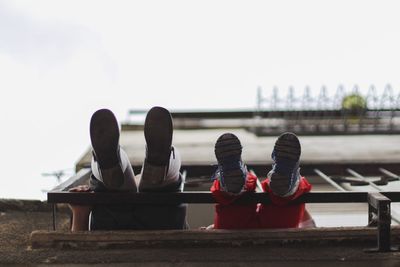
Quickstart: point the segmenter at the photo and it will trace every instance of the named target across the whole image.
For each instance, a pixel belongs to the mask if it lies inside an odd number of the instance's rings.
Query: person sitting
[[[144,126],[144,134],[146,142],[146,154],[142,169],[141,175],[135,175],[128,157],[124,150],[119,145],[120,132],[118,123],[113,113],[107,109],[100,109],[93,114],[90,123],[90,135],[92,147],[91,176],[89,185],[82,185],[71,189],[72,192],[129,192],[133,193],[140,192],[176,192],[181,190],[181,185],[184,181],[180,173],[181,161],[178,150],[172,146],[173,130],[172,117],[167,109],[160,107],[153,107],[147,114]],[[143,230],[184,229],[188,227],[186,220],[187,204],[173,205],[96,205],[92,206],[70,205],[72,212],[72,231],[89,230]]]
[[[272,154],[273,166],[267,177],[261,184],[263,191],[269,194],[272,204],[236,204],[235,201],[244,194],[255,192],[258,179],[255,174],[249,172],[241,157],[242,151],[242,147],[239,139],[233,133],[226,133],[220,136],[216,142],[215,147],[215,153],[218,163],[218,167],[214,175],[214,181],[210,190],[217,202],[215,206],[214,229],[238,229],[261,228],[286,228],[307,227],[315,225],[310,215],[305,209],[305,203],[292,203],[292,201],[311,190],[311,186],[305,177],[301,177],[299,164],[301,151],[300,142],[295,134],[289,132],[281,134],[275,144]]]

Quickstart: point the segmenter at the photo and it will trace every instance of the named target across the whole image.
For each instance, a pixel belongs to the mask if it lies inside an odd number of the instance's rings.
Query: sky
[[[340,83],[348,89],[357,83],[363,91],[372,83],[380,90],[388,83],[399,91],[400,79],[398,68],[400,61],[400,31],[399,1],[379,0],[375,1],[365,0],[281,0],[277,1],[235,0],[146,0],[140,1],[38,0],[32,1],[0,0],[0,121],[2,128],[0,139],[2,174],[0,178],[0,198],[46,199],[42,190],[49,189],[55,185],[55,178],[43,177],[41,173],[73,168],[75,163],[90,144],[88,126],[91,114],[100,107],[112,109],[120,121],[126,120],[129,109],[147,109],[157,104],[170,109],[254,108],[256,104],[256,87],[261,86],[267,96],[274,85],[285,91],[288,86],[294,86],[299,94],[307,84],[315,90],[326,84],[331,95]]]

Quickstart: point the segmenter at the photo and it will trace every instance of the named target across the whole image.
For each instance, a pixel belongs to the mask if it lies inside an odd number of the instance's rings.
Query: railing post
[[[391,221],[390,201],[387,197],[383,197],[387,199],[378,202],[378,210],[377,208],[378,216],[378,249],[379,251],[386,252],[391,250],[391,227],[390,229]]]
[[[376,227],[378,226],[377,222],[378,222],[377,214],[373,207],[369,204],[368,205],[368,227]]]
[[[52,208],[52,217],[53,229],[55,232],[56,228],[56,220],[57,204],[55,203],[53,203]]]
[[[378,192],[369,192],[368,195],[368,210],[369,226],[373,226],[377,225],[377,248],[366,250],[368,252],[388,252],[393,251],[391,244],[391,209],[390,211],[391,200],[385,196]]]

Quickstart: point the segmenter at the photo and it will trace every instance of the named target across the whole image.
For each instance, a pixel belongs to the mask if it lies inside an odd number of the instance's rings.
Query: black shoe
[[[272,191],[277,195],[282,196],[291,195],[296,190],[299,183],[300,176],[300,172],[299,163],[301,152],[301,146],[299,140],[295,134],[290,132],[280,135],[275,144],[274,149],[271,156],[274,162],[273,169],[269,172],[268,176],[270,179],[270,186]]]
[[[162,184],[167,173],[172,149],[173,126],[171,114],[167,109],[160,107],[153,107],[147,114],[144,127],[144,134],[146,142],[146,156],[142,172],[142,178],[140,184],[140,190],[151,188]]]
[[[218,163],[218,168],[214,176],[219,179],[222,187],[227,191],[233,193],[237,193],[241,192],[244,186],[246,180],[247,172],[246,168],[241,159],[242,148],[241,144],[239,140],[234,134],[230,133],[225,133],[219,137],[215,145],[215,153]]]
[[[147,147],[146,156],[146,161],[153,165],[162,166],[168,165],[170,157],[172,141],[173,131],[173,125],[171,115],[167,109],[160,107],[153,107],[147,114],[144,127],[144,133]]]
[[[104,183],[107,188],[116,189],[123,185],[124,181],[124,174],[120,164],[119,138],[120,134],[117,120],[112,112],[107,109],[100,109],[93,114],[90,123],[90,135],[93,152],[93,159],[92,170],[98,180]]]

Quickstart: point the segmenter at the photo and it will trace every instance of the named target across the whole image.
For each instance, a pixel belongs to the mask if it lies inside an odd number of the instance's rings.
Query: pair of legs
[[[91,164],[92,174],[90,178],[90,186],[82,186],[71,190],[74,191],[83,191],[106,192],[115,191],[138,192],[174,192],[179,191],[183,182],[180,173],[181,161],[179,153],[172,145],[173,128],[171,115],[166,109],[159,107],[153,107],[146,116],[144,134],[146,142],[146,154],[141,174],[136,176],[127,155],[119,145],[119,139],[120,133],[118,123],[113,113],[106,109],[97,110],[91,118],[90,127],[90,133],[93,155]],[[73,216],[72,230],[87,230],[89,226],[91,230],[153,229],[186,229],[186,205],[97,205],[92,207],[72,206]]]
[[[211,190],[218,203],[215,207],[214,228],[219,229],[276,228],[289,228],[298,227],[308,220],[312,222],[312,219],[306,211],[304,203],[298,204],[290,202],[311,190],[311,186],[305,178],[300,175],[299,163],[301,151],[300,143],[296,135],[292,133],[285,133],[280,136],[275,144],[272,156],[274,162],[272,170],[268,173],[267,177],[261,184],[263,191],[269,194],[272,204],[235,204],[235,200],[244,194],[253,192],[256,190],[258,178],[253,174],[248,171],[241,158],[242,148],[240,141],[234,134],[228,133],[222,135],[217,141],[215,147],[215,154],[218,161],[218,168],[214,176],[215,180],[211,188]]]

